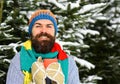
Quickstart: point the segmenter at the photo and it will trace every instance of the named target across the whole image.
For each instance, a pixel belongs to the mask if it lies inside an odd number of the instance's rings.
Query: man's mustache
[[[41,38],[39,37],[45,36],[49,38],[52,36],[46,33],[39,33],[41,34],[37,34],[36,37],[37,38]]]

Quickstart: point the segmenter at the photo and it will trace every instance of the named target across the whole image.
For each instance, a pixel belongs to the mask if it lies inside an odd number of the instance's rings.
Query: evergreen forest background
[[[8,68],[10,61],[16,53],[20,51],[20,48],[23,42],[27,40],[29,36],[27,32],[28,25],[28,21],[31,13],[37,9],[50,9],[56,16],[58,20],[58,26],[59,30],[57,35],[57,39],[61,44],[66,52],[76,57],[77,61],[76,62],[79,69],[79,73],[81,82],[83,84],[120,84],[120,1],[118,0],[0,0],[0,84],[5,84],[6,80],[6,76]]]

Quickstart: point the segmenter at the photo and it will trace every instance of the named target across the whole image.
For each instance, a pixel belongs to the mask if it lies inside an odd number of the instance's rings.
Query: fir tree
[[[105,83],[110,84],[114,83],[118,84],[119,82],[119,69],[120,69],[118,62],[119,64],[119,54],[120,56],[119,50],[120,52],[119,44],[120,42],[119,35],[118,31],[119,25],[118,23],[111,23],[114,19],[119,17],[119,10],[117,13],[118,2],[115,1],[115,3],[111,2],[107,4],[108,1],[96,0],[89,1],[89,0],[86,1],[82,0],[83,1],[77,0],[30,0],[32,1],[24,0],[4,0],[3,12],[1,13],[3,14],[2,21],[0,28],[0,75],[0,84],[5,84],[6,78],[6,72],[7,72],[10,61],[17,52],[19,52],[21,43],[22,43],[28,39],[29,37],[26,31],[28,27],[28,23],[29,13],[36,10],[37,9],[49,9],[53,12],[54,12],[58,19],[58,24],[59,32],[58,30],[57,40],[64,45],[63,46],[64,50],[68,52],[67,53],[75,56],[89,61],[94,64],[96,68],[91,70],[91,71],[87,68],[83,67],[83,66],[78,64],[79,68],[80,76],[82,84],[83,83],[94,83],[103,84]],[[111,9],[115,6],[116,10],[117,11],[113,12],[112,13]],[[92,80],[88,80],[90,76],[94,76]],[[102,80],[95,76],[99,76],[103,78]],[[104,16],[104,20],[99,18],[99,17]],[[114,24],[118,25],[114,29]],[[115,16],[110,16],[110,14],[112,14]],[[115,67],[115,65],[118,65],[118,66]]]

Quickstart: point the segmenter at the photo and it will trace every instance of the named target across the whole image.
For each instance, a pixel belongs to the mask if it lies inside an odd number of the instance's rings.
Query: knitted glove
[[[58,62],[54,62],[50,64],[46,69],[46,74],[48,77],[49,78],[54,81],[58,84],[64,84],[64,75],[63,75],[61,67],[59,63]]]
[[[47,65],[46,70],[44,66],[45,64],[41,61],[43,60],[39,57],[37,61],[32,64],[32,78],[34,83],[37,84],[46,84],[45,79],[47,76],[50,80],[51,78],[52,84],[64,84],[64,75],[63,75],[61,67],[59,63],[55,61],[53,62],[48,61],[50,64]]]
[[[45,71],[44,64],[43,66],[42,59],[39,57],[36,62],[35,61],[32,65],[32,70],[31,68],[32,75],[33,83],[38,84],[46,84],[45,81],[46,76]]]

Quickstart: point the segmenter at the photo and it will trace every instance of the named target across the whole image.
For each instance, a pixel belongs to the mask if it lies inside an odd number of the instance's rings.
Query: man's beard
[[[46,33],[39,33],[41,34],[37,34],[35,37],[31,36],[31,38],[32,46],[37,53],[46,53],[50,52],[55,42],[55,37],[52,36]],[[50,40],[44,40],[40,41],[39,39],[41,36],[45,36]]]

